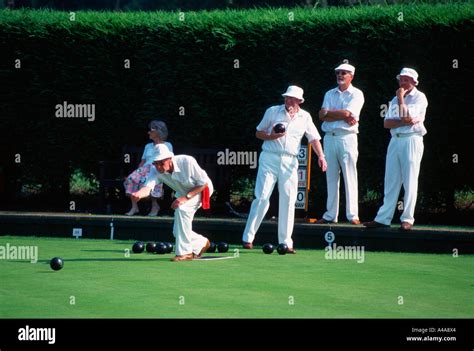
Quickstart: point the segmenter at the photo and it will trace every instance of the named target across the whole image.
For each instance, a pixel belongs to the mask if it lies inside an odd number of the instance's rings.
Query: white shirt
[[[259,131],[263,131],[270,135],[274,126],[279,123],[284,124],[286,129],[286,135],[274,140],[265,140],[262,145],[262,150],[264,151],[280,153],[285,153],[297,156],[303,135],[308,139],[308,142],[321,139],[320,135],[313,122],[311,115],[306,111],[300,108],[293,118],[290,118],[284,104],[282,105],[273,106],[267,109],[260,124],[255,128]]]
[[[174,190],[176,198],[187,195],[192,188],[206,184],[207,184],[212,193],[213,186],[211,181],[206,172],[199,166],[197,162],[192,156],[184,155],[176,155],[172,157],[174,169],[172,173],[161,173],[157,171],[156,167],[153,166],[148,176],[145,186],[153,189],[156,184],[164,183]]]
[[[322,108],[329,110],[346,110],[350,112],[352,117],[356,120],[359,121],[360,112],[364,103],[364,96],[362,91],[351,84],[345,91],[340,91],[338,87],[327,91],[324,97]],[[343,120],[339,120],[331,122],[324,121],[322,124],[322,130],[325,132],[333,132],[337,130],[342,131],[348,131],[358,133],[359,122],[351,126]]]
[[[153,142],[146,144],[142,157],[142,160],[145,160],[144,166],[148,165],[152,163],[155,156],[155,155],[159,154],[158,147],[159,144],[155,144]],[[173,152],[173,148],[171,144],[168,142],[163,143],[168,147],[171,152]]]
[[[425,94],[415,88],[414,88],[405,96],[404,101],[408,108],[409,114],[413,119],[414,122],[419,122],[411,126],[409,125],[391,129],[390,131],[392,136],[397,134],[414,133],[419,133],[424,136],[427,132],[427,131],[423,123],[425,119],[426,110],[428,105],[428,102]],[[400,120],[398,98],[395,96],[389,104],[389,107],[385,119],[395,119]]]

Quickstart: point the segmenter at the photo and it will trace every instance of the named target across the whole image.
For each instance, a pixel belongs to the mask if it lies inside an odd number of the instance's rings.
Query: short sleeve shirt
[[[345,91],[340,91],[338,87],[330,90],[325,94],[322,106],[322,108],[329,110],[346,110],[350,112],[352,117],[358,121],[360,116],[360,112],[365,102],[363,92],[351,84]],[[343,120],[329,122],[325,121],[322,124],[322,129],[324,132],[345,131],[358,133],[358,129],[359,123],[357,123],[351,126]]]
[[[199,166],[197,162],[192,156],[184,155],[174,155],[172,158],[174,168],[173,173],[159,173],[153,165],[152,169],[149,174],[145,185],[153,189],[156,184],[164,183],[174,190],[176,193],[176,197],[186,196],[186,195],[192,188],[206,184],[208,184],[209,188],[213,189],[212,182],[205,171]]]
[[[415,88],[414,88],[405,96],[404,101],[408,108],[409,115],[419,123],[409,126],[403,126],[396,128],[392,128],[390,131],[392,136],[397,134],[416,133],[423,135],[427,133],[424,123],[428,102],[425,94]],[[395,96],[389,104],[388,110],[385,119],[395,119],[400,120],[400,114],[398,102],[398,98]]]
[[[313,122],[311,115],[306,111],[300,108],[293,118],[290,117],[285,108],[285,105],[277,105],[267,109],[260,123],[256,128],[259,131],[263,131],[270,135],[272,129],[276,124],[281,123],[286,127],[286,135],[274,140],[265,140],[262,145],[262,150],[265,151],[280,153],[285,153],[297,156],[300,146],[302,137],[305,135],[309,142],[321,139],[319,132]]]

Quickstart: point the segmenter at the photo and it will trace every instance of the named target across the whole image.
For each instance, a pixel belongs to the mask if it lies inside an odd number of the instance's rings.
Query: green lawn
[[[3,236],[0,240],[0,247],[38,245],[39,258],[36,264],[25,260],[0,259],[0,318],[197,318],[279,318],[474,318],[474,255],[456,257],[450,255],[365,252],[365,261],[359,264],[354,260],[326,260],[324,250],[298,250],[297,255],[264,255],[260,249],[238,251],[239,258],[215,261],[169,262],[172,255],[134,254],[126,255],[125,250],[131,248],[133,241],[121,241]],[[62,257],[66,263],[61,271],[52,271],[49,266],[49,260],[56,255]],[[234,256],[233,246],[227,254],[208,254]]]

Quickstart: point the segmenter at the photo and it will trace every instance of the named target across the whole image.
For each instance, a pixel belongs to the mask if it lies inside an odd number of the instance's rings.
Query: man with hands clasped
[[[416,88],[418,84],[418,74],[413,68],[403,68],[397,78],[399,82],[399,87],[396,92],[396,96],[391,100],[384,122],[384,127],[390,129],[391,137],[387,152],[384,186],[384,196],[383,205],[379,210],[374,220],[363,224],[368,228],[386,227],[390,225],[395,210],[402,184],[404,188],[403,212],[400,218],[401,222],[400,230],[406,231],[411,230],[414,222],[414,213],[418,189],[418,177],[424,149],[423,138],[427,131],[424,125],[425,116],[428,103],[426,96]]]
[[[355,225],[360,224],[358,212],[358,185],[357,172],[359,115],[364,103],[364,97],[363,92],[351,84],[354,77],[355,67],[346,63],[344,63],[335,68],[337,87],[328,91],[325,95],[319,117],[322,122],[322,129],[325,133],[324,140],[324,148],[328,166],[326,174],[327,184],[327,198],[326,211],[316,224],[338,223],[340,175],[341,169],[344,178],[346,205],[346,216],[348,221]]]

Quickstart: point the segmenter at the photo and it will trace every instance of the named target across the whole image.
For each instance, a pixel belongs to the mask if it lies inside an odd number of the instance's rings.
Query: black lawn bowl
[[[274,246],[271,244],[269,243],[262,245],[262,249],[265,254],[272,254],[274,251]]]
[[[280,255],[284,255],[286,254],[288,250],[288,246],[287,245],[282,243],[277,246],[277,251]]]
[[[205,252],[210,253],[215,253],[215,252],[217,248],[216,244],[214,242],[210,242],[210,245],[207,251]]]
[[[50,262],[50,266],[53,270],[57,271],[63,268],[64,264],[63,260],[59,257],[54,257]]]
[[[158,254],[166,254],[168,249],[168,246],[164,243],[161,242],[157,244],[155,248],[155,252]]]
[[[149,253],[154,253],[156,249],[157,244],[154,242],[148,242],[146,246],[146,251]]]
[[[133,252],[138,254],[143,252],[145,247],[143,242],[135,242],[132,248],[132,250]]]
[[[275,125],[274,128],[273,127],[275,133],[284,133],[286,129],[285,130],[285,126],[281,123],[279,123]]]
[[[165,244],[167,248],[166,251],[166,253],[171,253],[173,250],[173,244],[169,242],[166,242]]]
[[[220,242],[217,246],[217,248],[218,252],[223,253],[228,252],[229,248],[229,245],[228,244],[224,242]]]

